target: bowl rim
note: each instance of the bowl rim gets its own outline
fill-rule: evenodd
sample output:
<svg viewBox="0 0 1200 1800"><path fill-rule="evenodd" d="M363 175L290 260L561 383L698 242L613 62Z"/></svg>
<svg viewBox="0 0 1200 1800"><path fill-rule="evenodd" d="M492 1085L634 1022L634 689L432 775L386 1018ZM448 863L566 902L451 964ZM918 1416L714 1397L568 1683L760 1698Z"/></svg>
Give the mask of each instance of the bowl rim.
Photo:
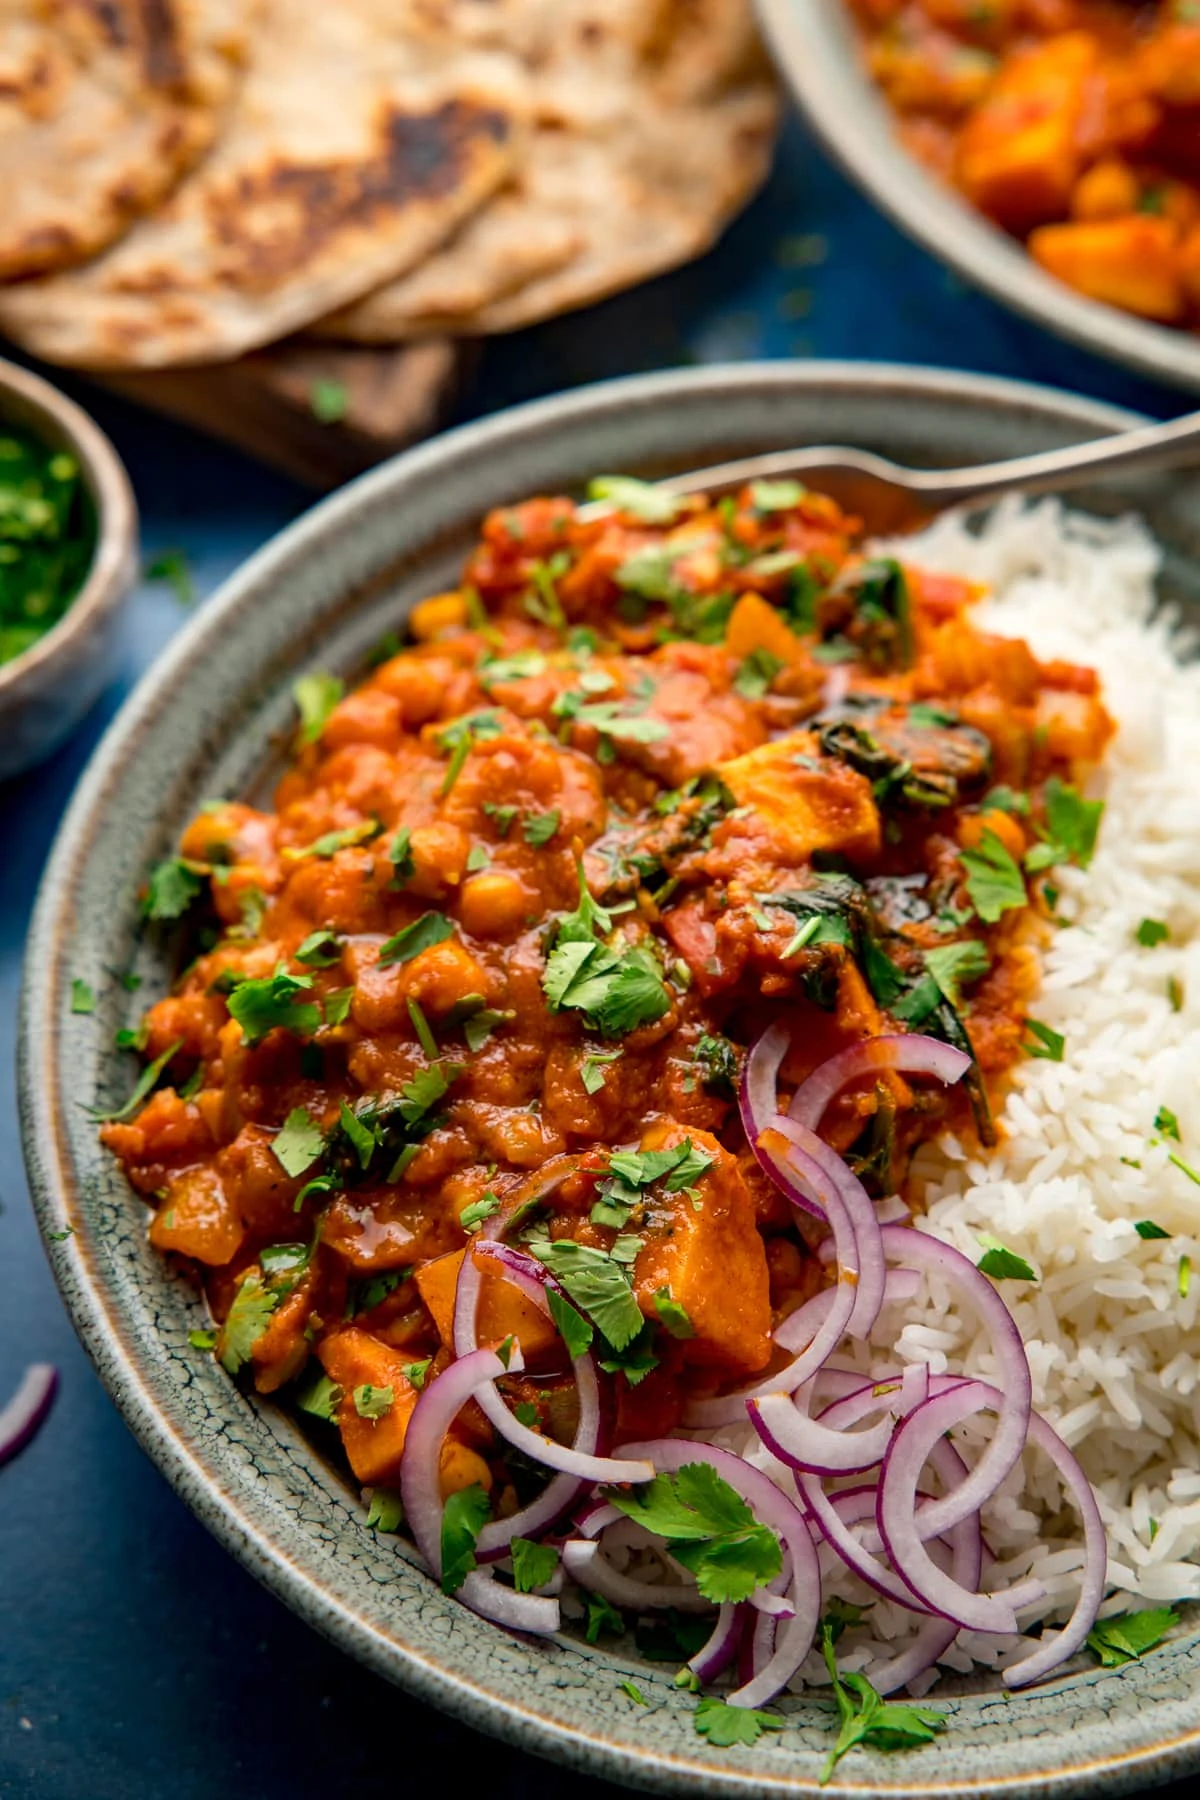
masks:
<svg viewBox="0 0 1200 1800"><path fill-rule="evenodd" d="M914 366L831 362L810 364L754 363L672 370L606 381L522 405L458 428L388 461L315 505L256 552L185 625L139 683L101 739L69 805L47 861L29 934L22 978L18 1043L18 1080L23 1150L43 1245L79 1338L130 1429L158 1467L222 1545L285 1603L364 1664L466 1723L534 1753L621 1783L673 1793L772 1795L819 1792L790 1775L717 1764L657 1749L598 1739L502 1695L383 1633L301 1566L250 1516L156 1396L149 1357L105 1295L74 1225L79 1203L63 1121L67 1100L57 1083L57 1043L63 1024L53 999L61 988L74 927L74 877L102 823L107 795L120 779L146 721L185 675L192 655L220 637L223 622L266 577L406 480L410 473L438 471L465 449L503 451L506 441L566 421L584 425L590 412L668 404L674 395L701 389L718 406L722 393L745 385L851 389L895 396L959 395L1077 424L1085 431L1117 430L1142 421L1130 411L1033 383ZM1044 1774L998 1775L987 1782L901 1781L885 1790L897 1800L931 1800L944 1792L977 1799L994 1791L1021 1800L1126 1792L1149 1780L1166 1780L1200 1763L1200 1714L1194 1727L1150 1745ZM876 1790L836 1779L827 1790L834 1799Z"/></svg>
<svg viewBox="0 0 1200 1800"><path fill-rule="evenodd" d="M1109 361L1119 363L1174 388L1200 390L1200 339L1185 330L1157 323L1084 296L1041 269L1022 244L981 215L950 187L940 182L899 142L885 101L864 70L845 0L757 0L759 15L774 56L795 101L827 153L893 223L978 289L1039 326Z"/></svg>
<svg viewBox="0 0 1200 1800"><path fill-rule="evenodd" d="M45 378L0 357L0 402L6 392L14 395L68 440L92 499L96 515L96 542L86 579L60 619L29 648L0 667L0 706L28 681L43 677L76 635L87 631L118 604L131 586L134 554L138 538L138 513L129 475L109 438L84 409Z"/></svg>

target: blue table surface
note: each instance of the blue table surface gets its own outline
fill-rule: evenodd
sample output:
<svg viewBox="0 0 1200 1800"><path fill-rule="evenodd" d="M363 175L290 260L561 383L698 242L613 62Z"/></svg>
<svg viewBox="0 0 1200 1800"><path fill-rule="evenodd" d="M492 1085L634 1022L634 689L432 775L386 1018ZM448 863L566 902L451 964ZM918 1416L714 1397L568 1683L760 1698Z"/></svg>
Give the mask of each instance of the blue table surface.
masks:
<svg viewBox="0 0 1200 1800"><path fill-rule="evenodd" d="M119 677L80 731L49 763L0 790L0 1397L32 1358L59 1365L62 1391L37 1441L0 1475L0 1794L47 1800L203 1800L339 1794L389 1798L421 1770L437 1770L447 1792L476 1777L496 1796L557 1794L564 1783L555 1767L479 1737L368 1675L289 1614L209 1538L132 1440L78 1345L45 1263L33 1222L18 1141L13 1070L16 1008L23 943L40 874L65 804L94 745L129 690L186 616L167 586L142 584L128 613ZM814 356L937 364L1043 381L1166 416L1186 409L1188 400L1069 348L968 290L873 211L793 124L765 192L702 262L587 312L489 345L462 417L610 375L693 362ZM94 391L82 381L59 378L94 411L126 460L141 505L146 562L166 548L185 551L201 597L310 502L306 492L235 454ZM572 1777L579 1800L603 1800L617 1789Z"/></svg>

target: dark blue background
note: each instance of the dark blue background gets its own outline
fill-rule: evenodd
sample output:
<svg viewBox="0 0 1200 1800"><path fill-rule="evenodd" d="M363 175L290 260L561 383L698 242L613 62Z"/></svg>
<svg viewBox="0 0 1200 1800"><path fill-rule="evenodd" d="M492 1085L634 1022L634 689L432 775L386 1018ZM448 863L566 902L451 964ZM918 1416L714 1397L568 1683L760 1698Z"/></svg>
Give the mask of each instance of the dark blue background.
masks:
<svg viewBox="0 0 1200 1800"><path fill-rule="evenodd" d="M73 741L43 768L0 789L0 1398L8 1394L28 1360L52 1360L63 1372L59 1400L39 1439L0 1475L0 1794L36 1800L208 1800L349 1795L390 1800L424 1772L446 1793L475 1781L499 1799L557 1794L565 1778L552 1767L474 1736L366 1674L292 1617L213 1543L135 1445L78 1347L44 1262L29 1205L19 1149L12 1068L20 956L37 883L60 815L93 744L127 691L185 616L172 592L143 585L129 613L120 679ZM1187 409L1187 401L1065 347L972 293L899 235L791 128L769 187L718 248L699 264L591 311L490 345L462 416L605 376L641 369L757 356L854 358L940 364L1049 382L1165 415ZM235 455L67 380L97 416L128 463L142 510L146 561L165 548L185 550L201 596L309 503L306 493ZM616 1790L570 1776L578 1800L603 1800Z"/></svg>

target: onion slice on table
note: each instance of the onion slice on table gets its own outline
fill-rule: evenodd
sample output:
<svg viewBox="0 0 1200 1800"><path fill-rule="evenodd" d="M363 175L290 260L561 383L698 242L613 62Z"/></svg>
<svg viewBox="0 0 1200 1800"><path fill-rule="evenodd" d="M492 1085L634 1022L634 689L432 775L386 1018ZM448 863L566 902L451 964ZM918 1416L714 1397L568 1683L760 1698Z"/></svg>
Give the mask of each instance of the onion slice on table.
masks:
<svg viewBox="0 0 1200 1800"><path fill-rule="evenodd" d="M500 1376L524 1368L519 1346L514 1345L507 1365L495 1351L482 1349L458 1359L420 1393L408 1426L401 1463L401 1496L405 1516L419 1549L435 1578L440 1581L443 1571L441 1537L444 1510L440 1482L440 1453L448 1428L464 1405ZM557 1600L502 1587L489 1575L477 1570L468 1574L457 1595L476 1612L510 1629L544 1635L558 1630L560 1614Z"/></svg>
<svg viewBox="0 0 1200 1800"><path fill-rule="evenodd" d="M57 1388L58 1376L56 1368L50 1364L34 1363L27 1368L15 1392L0 1413L0 1465L12 1458L31 1441L48 1414Z"/></svg>

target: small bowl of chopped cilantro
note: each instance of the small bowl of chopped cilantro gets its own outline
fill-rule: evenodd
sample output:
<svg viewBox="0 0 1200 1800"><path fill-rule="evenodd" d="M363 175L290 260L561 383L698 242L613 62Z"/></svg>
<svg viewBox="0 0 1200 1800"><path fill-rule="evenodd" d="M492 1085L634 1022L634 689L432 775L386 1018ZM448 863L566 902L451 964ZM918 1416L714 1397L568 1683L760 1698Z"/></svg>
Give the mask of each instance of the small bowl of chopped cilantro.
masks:
<svg viewBox="0 0 1200 1800"><path fill-rule="evenodd" d="M127 474L109 441L83 410L38 376L0 359L0 780L42 758L67 736L97 698L109 676L119 609L130 589L136 562L137 514Z"/></svg>

